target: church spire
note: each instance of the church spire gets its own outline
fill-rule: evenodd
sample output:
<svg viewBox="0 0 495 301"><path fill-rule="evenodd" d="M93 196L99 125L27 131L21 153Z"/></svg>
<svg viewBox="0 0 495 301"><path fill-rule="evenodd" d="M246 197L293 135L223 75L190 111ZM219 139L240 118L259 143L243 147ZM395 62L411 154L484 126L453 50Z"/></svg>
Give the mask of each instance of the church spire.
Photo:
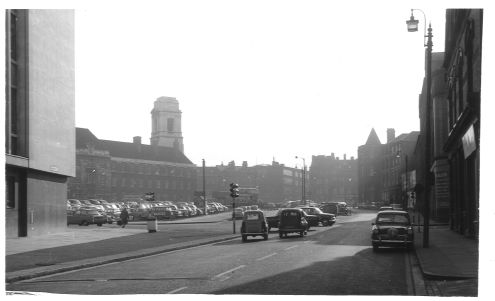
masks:
<svg viewBox="0 0 495 301"><path fill-rule="evenodd" d="M373 127L369 135L365 145L372 145L381 144L381 143L374 129Z"/></svg>

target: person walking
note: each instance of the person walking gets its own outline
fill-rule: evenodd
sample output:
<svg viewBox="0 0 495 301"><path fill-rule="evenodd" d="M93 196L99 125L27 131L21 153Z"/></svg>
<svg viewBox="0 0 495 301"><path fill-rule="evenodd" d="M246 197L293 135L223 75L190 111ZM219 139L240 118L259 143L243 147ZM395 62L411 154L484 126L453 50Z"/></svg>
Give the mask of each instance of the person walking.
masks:
<svg viewBox="0 0 495 301"><path fill-rule="evenodd" d="M121 222L122 226L120 227L124 228L125 228L125 227L128 222L129 214L127 210L127 208L123 208L120 215Z"/></svg>

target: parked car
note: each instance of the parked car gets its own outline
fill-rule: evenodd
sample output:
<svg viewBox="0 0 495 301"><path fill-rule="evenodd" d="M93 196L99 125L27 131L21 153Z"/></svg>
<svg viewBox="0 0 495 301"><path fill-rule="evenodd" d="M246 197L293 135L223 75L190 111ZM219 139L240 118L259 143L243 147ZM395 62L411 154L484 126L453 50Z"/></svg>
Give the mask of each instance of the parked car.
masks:
<svg viewBox="0 0 495 301"><path fill-rule="evenodd" d="M394 210L393 207L389 206L383 206L379 208L379 211L392 210Z"/></svg>
<svg viewBox="0 0 495 301"><path fill-rule="evenodd" d="M301 237L307 234L308 227L308 223L305 218L305 212L298 208L287 208L280 211L279 230L278 228L280 238L287 237L287 234L296 232L300 234Z"/></svg>
<svg viewBox="0 0 495 301"><path fill-rule="evenodd" d="M272 227L273 228L278 228L280 218L280 214L283 209L279 209L275 215L273 216L268 216L266 217L268 225L268 231L270 231Z"/></svg>
<svg viewBox="0 0 495 301"><path fill-rule="evenodd" d="M414 233L409 215L406 211L392 210L378 212L378 213L375 219L372 223L371 240L373 251L377 251L379 247L383 246L392 247L404 247L410 250L413 246L414 238Z"/></svg>
<svg viewBox="0 0 495 301"><path fill-rule="evenodd" d="M80 201L76 199L69 199L68 202L71 207L80 207L82 205Z"/></svg>
<svg viewBox="0 0 495 301"><path fill-rule="evenodd" d="M241 234L242 240L244 243L249 235L254 237L258 236L262 236L264 240L268 240L268 225L263 212L259 210L249 210L244 212L243 219L241 227Z"/></svg>
<svg viewBox="0 0 495 301"><path fill-rule="evenodd" d="M303 212L304 217L308 223L308 227L307 229L309 232L310 227L315 227L319 225L319 217L315 215L313 215L307 214L303 209ZM302 210L301 208L297 208L300 209Z"/></svg>
<svg viewBox="0 0 495 301"><path fill-rule="evenodd" d="M235 208L233 212L233 218L236 219L243 219L244 215L244 209L242 208Z"/></svg>
<svg viewBox="0 0 495 301"><path fill-rule="evenodd" d="M301 209L309 215L313 215L318 217L318 219L317 226L320 222L322 226L329 226L333 225L336 221L336 218L334 214L329 213L325 213L320 209L316 207L301 207Z"/></svg>
<svg viewBox="0 0 495 301"><path fill-rule="evenodd" d="M95 224L98 226L102 226L102 224L107 222L106 216L100 213L97 209L93 208L86 209L84 208L80 208L75 210L67 210L67 225L75 224L87 226L91 224Z"/></svg>

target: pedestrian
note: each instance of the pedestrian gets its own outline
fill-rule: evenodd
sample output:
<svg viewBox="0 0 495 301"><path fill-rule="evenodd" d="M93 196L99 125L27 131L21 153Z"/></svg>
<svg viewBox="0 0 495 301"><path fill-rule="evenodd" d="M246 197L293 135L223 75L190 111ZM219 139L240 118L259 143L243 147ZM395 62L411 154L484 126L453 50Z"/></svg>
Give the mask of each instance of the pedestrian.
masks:
<svg viewBox="0 0 495 301"><path fill-rule="evenodd" d="M121 222L122 228L126 228L125 227L128 222L129 215L127 209L125 208L123 208L120 215Z"/></svg>

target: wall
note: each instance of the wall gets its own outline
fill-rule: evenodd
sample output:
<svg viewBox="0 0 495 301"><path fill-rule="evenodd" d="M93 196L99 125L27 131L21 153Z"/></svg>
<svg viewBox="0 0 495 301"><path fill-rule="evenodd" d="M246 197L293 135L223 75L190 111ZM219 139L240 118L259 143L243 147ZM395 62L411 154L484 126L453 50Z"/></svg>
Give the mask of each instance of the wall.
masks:
<svg viewBox="0 0 495 301"><path fill-rule="evenodd" d="M67 226L66 211L67 177L41 172L29 171L27 177L27 196L28 200L27 211L27 224L28 236L47 234L66 231Z"/></svg>
<svg viewBox="0 0 495 301"><path fill-rule="evenodd" d="M75 102L74 47L74 10L29 10L29 60L28 64L29 68L29 164L30 168L69 176L75 176Z"/></svg>

